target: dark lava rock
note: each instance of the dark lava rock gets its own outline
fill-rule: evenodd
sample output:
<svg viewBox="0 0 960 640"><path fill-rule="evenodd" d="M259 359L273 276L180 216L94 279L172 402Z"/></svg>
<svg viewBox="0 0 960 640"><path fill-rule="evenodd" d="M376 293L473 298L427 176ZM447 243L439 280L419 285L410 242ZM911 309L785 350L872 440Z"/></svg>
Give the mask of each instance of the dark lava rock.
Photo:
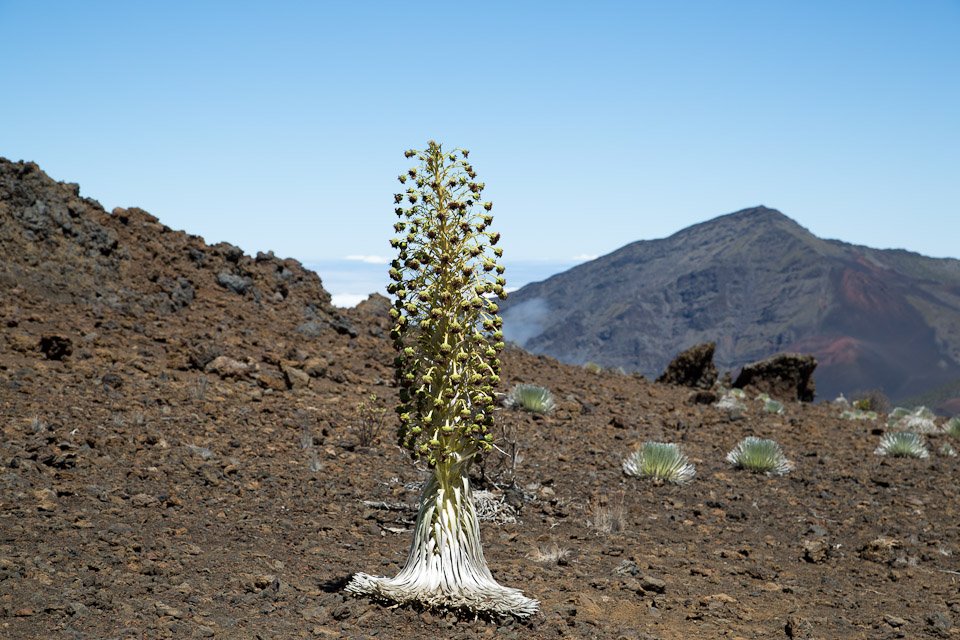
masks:
<svg viewBox="0 0 960 640"><path fill-rule="evenodd" d="M318 338L324 333L324 324L315 320L311 320L303 323L296 327L296 331L301 334L309 338Z"/></svg>
<svg viewBox="0 0 960 640"><path fill-rule="evenodd" d="M169 295L173 310L177 310L188 306L195 299L195 291L189 280L183 277L179 277L175 279L164 279L162 285Z"/></svg>
<svg viewBox="0 0 960 640"><path fill-rule="evenodd" d="M691 392L687 399L688 404L712 405L719 400L717 394L709 390L700 390Z"/></svg>
<svg viewBox="0 0 960 640"><path fill-rule="evenodd" d="M736 388L744 388L749 386L780 400L791 400L795 399L805 402L813 402L815 395L815 386L812 374L817 365L817 361L813 356L793 353L785 353L745 366L732 385Z"/></svg>
<svg viewBox="0 0 960 640"><path fill-rule="evenodd" d="M334 316L329 321L330 324L339 335L348 335L352 338L356 338L359 334L351 322L342 316Z"/></svg>
<svg viewBox="0 0 960 640"><path fill-rule="evenodd" d="M223 354L222 347L218 344L210 342L193 342L187 345L188 353L187 359L190 367L204 371L208 364Z"/></svg>
<svg viewBox="0 0 960 640"><path fill-rule="evenodd" d="M669 364L664 372L656 381L661 383L671 384L696 388L708 389L715 383L718 373L713 361L716 343L709 342L696 345L678 354Z"/></svg>
<svg viewBox="0 0 960 640"><path fill-rule="evenodd" d="M123 385L123 381L121 377L114 373L106 373L101 378L101 383L104 387L116 390L121 388Z"/></svg>
<svg viewBox="0 0 960 640"><path fill-rule="evenodd" d="M217 282L225 288L229 289L238 294L243 295L252 287L253 283L252 279L223 271L217 275Z"/></svg>
<svg viewBox="0 0 960 640"><path fill-rule="evenodd" d="M341 316L335 316L323 322L312 320L303 323L296 328L296 331L309 338L318 338L323 334L327 326L332 327L339 335L348 335L352 338L356 338L359 334L351 322Z"/></svg>
<svg viewBox="0 0 960 640"><path fill-rule="evenodd" d="M50 360L60 360L72 354L72 344L69 338L56 335L42 336L39 343L39 348L46 358Z"/></svg>

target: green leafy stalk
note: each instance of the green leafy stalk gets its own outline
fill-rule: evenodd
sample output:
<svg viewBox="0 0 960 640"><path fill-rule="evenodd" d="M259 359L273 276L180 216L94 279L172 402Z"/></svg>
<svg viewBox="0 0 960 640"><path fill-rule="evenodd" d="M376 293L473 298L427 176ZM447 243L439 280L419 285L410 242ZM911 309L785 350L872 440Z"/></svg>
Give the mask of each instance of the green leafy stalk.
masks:
<svg viewBox="0 0 960 640"><path fill-rule="evenodd" d="M388 289L396 298L391 314L395 322L391 335L398 353L395 363L400 393L400 444L433 466L452 459L463 460L491 447L495 387L500 379L499 352L504 348L501 320L494 297L505 298L504 267L497 262L503 251L496 246L501 236L490 229L492 203L481 201L484 183L478 181L464 149L445 153L440 145L431 141L425 151L407 151L407 157L416 157L421 163L398 178L409 188L395 195L398 236L390 242L399 252L389 271L393 281Z"/></svg>
<svg viewBox="0 0 960 640"><path fill-rule="evenodd" d="M346 587L348 592L397 603L411 603L523 618L537 611L538 603L516 590L499 585L489 572L483 554L467 469L478 454L491 449L495 388L501 379L499 353L504 347L501 321L495 299L505 297L499 233L490 230L492 204L481 200L484 184L477 179L466 150L445 151L431 140L424 151L407 151L405 155L420 162L398 178L408 188L394 195L397 237L390 241L398 255L391 265L389 291L394 297L392 339L397 352L395 367L399 391L399 444L428 463L433 472L422 492L413 542L404 568L393 579L357 573Z"/></svg>

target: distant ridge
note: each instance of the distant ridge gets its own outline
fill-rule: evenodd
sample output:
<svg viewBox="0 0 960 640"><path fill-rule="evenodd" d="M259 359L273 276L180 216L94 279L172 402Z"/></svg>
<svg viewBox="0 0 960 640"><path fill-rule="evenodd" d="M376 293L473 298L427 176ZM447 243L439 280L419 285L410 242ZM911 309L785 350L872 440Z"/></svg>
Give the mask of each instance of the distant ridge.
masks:
<svg viewBox="0 0 960 640"><path fill-rule="evenodd" d="M778 352L797 351L814 354L820 363L815 375L820 398L880 388L895 400L917 395L960 379L960 260L936 259L903 250L881 250L819 238L776 209L758 205L691 226L663 239L634 242L604 256L514 292L504 304L505 335L525 348L575 365L591 361L657 376L676 353L699 342L715 341L717 366L731 370Z"/></svg>

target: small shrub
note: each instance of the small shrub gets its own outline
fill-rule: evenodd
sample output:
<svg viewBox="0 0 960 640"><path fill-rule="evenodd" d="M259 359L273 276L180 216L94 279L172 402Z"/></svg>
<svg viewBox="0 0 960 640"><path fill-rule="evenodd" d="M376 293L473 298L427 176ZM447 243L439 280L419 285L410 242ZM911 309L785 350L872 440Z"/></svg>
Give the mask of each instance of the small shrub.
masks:
<svg viewBox="0 0 960 640"><path fill-rule="evenodd" d="M607 535L619 532L624 530L626 526L626 516L622 496L618 505L609 505L604 497L590 503L588 510L589 520L589 524L596 530L599 535Z"/></svg>
<svg viewBox="0 0 960 640"><path fill-rule="evenodd" d="M875 451L877 455L897 457L928 458L929 454L923 437L916 433L910 432L891 432L886 434L882 437L879 445Z"/></svg>
<svg viewBox="0 0 960 640"><path fill-rule="evenodd" d="M681 452L678 445L672 443L644 442L642 447L626 458L622 464L624 472L628 475L642 477L647 477L676 484L684 484L692 480L695 474L695 468Z"/></svg>
<svg viewBox="0 0 960 640"><path fill-rule="evenodd" d="M545 564L559 564L557 565L567 564L566 559L570 554L571 550L566 548L562 548L554 543L548 546L537 547L526 556L535 562Z"/></svg>
<svg viewBox="0 0 960 640"><path fill-rule="evenodd" d="M518 384L511 390L506 399L507 406L541 414L549 413L553 411L555 407L555 402L551 393L548 389L537 385L529 384Z"/></svg>
<svg viewBox="0 0 960 640"><path fill-rule="evenodd" d="M953 446L948 443L943 443L939 449L939 453L944 456L949 457L957 457L957 452Z"/></svg>
<svg viewBox="0 0 960 640"><path fill-rule="evenodd" d="M516 425L500 421L497 443L491 451L480 457L476 467L479 473L481 485L501 487L517 487L517 471L524 460Z"/></svg>
<svg viewBox="0 0 960 640"><path fill-rule="evenodd" d="M209 381L206 375L202 374L196 377L195 382L191 389L191 395L194 400L201 401L206 400L207 392L209 385Z"/></svg>
<svg viewBox="0 0 960 640"><path fill-rule="evenodd" d="M756 473L765 473L769 475L784 475L793 468L793 464L786 459L779 444L772 440L759 438L754 436L748 436L739 442L735 448L728 453L725 460L736 467Z"/></svg>
<svg viewBox="0 0 960 640"><path fill-rule="evenodd" d="M594 362L590 361L591 362L587 362L583 365L584 369L593 374L600 374L603 370L602 366Z"/></svg>
<svg viewBox="0 0 960 640"><path fill-rule="evenodd" d="M491 522L499 525L516 523L517 519L518 510L506 501L503 493L484 490L475 490L474 495L475 509L478 520L486 522Z"/></svg>
<svg viewBox="0 0 960 640"><path fill-rule="evenodd" d="M890 411L892 406L888 397L880 389L874 389L860 393L853 403L853 407L862 411L873 411L879 413L886 413Z"/></svg>
<svg viewBox="0 0 960 640"><path fill-rule="evenodd" d="M370 447L376 442L384 426L386 410L377 404L378 398L375 394L371 394L366 402L361 402L356 405L357 420L355 430L359 447Z"/></svg>

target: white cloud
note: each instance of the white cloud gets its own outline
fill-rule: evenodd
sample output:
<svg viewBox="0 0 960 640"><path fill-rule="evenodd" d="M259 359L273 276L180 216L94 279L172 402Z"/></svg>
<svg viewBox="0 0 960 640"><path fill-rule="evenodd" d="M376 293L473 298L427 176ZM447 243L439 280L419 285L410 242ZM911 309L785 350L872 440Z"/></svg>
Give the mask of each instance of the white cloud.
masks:
<svg viewBox="0 0 960 640"><path fill-rule="evenodd" d="M391 261L385 257L374 255L349 255L344 258L349 261L361 262L368 264L376 264L378 265L387 264Z"/></svg>
<svg viewBox="0 0 960 640"><path fill-rule="evenodd" d="M342 294L332 294L331 301L334 306L344 308L354 307L361 302L367 299L368 295L353 294L346 293Z"/></svg>
<svg viewBox="0 0 960 640"><path fill-rule="evenodd" d="M584 253L573 257L572 260L580 262L587 261L595 260L598 256L594 254L588 254Z"/></svg>

